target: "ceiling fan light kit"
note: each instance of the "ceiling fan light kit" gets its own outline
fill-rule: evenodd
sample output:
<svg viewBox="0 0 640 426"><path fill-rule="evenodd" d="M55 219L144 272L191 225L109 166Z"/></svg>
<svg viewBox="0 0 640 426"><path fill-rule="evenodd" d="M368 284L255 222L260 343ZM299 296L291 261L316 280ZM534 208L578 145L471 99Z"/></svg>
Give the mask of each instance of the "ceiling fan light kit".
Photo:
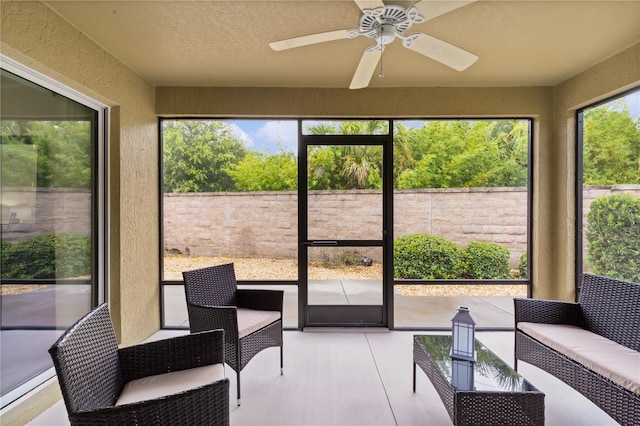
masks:
<svg viewBox="0 0 640 426"><path fill-rule="evenodd" d="M360 61L350 85L349 89L357 89L367 87L384 50L385 46L391 43L397 38L402 40L403 46L417 53L437 61L458 71L462 71L470 66L479 58L475 55L441 40L419 32L403 35L414 24L419 24L466 5L475 1L447 1L423 0L406 9L397 5L387 5L377 0L354 0L362 11L358 30L351 29L339 30L298 37L270 43L272 49L278 51L331 41L343 39L352 39L359 36L364 36L374 40L375 44L366 49Z"/></svg>

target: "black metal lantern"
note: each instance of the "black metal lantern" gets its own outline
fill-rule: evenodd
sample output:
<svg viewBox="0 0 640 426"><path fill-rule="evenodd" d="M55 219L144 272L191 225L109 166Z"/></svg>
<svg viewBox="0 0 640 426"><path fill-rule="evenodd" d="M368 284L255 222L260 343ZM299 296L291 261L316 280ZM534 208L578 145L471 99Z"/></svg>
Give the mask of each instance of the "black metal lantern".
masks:
<svg viewBox="0 0 640 426"><path fill-rule="evenodd" d="M470 361L476 361L475 344L475 327L476 323L468 308L460 306L451 319L452 323L452 334L451 357L454 358Z"/></svg>

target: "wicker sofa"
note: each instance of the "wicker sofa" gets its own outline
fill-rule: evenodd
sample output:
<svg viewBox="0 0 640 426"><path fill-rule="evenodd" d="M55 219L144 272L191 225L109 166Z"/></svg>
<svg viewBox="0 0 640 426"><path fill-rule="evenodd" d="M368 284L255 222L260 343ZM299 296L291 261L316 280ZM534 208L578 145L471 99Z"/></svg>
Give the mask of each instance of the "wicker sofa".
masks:
<svg viewBox="0 0 640 426"><path fill-rule="evenodd" d="M515 299L515 363L519 360L535 365L562 380L591 400L618 422L624 425L640 425L640 284L622 281L585 273L577 303L530 299Z"/></svg>

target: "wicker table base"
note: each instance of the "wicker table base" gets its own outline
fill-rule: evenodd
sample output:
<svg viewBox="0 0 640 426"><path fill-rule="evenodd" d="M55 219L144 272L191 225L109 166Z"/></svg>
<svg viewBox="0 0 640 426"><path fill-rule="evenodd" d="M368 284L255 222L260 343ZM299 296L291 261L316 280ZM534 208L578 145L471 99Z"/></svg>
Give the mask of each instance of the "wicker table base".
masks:
<svg viewBox="0 0 640 426"><path fill-rule="evenodd" d="M456 425L544 425L544 394L531 385L514 370L476 340L477 361L474 368L474 383L468 391L452 385L452 367L449 355L451 336L435 336L415 335L413 347L413 391L416 392L416 366L420 367L431 381L442 400L455 426Z"/></svg>

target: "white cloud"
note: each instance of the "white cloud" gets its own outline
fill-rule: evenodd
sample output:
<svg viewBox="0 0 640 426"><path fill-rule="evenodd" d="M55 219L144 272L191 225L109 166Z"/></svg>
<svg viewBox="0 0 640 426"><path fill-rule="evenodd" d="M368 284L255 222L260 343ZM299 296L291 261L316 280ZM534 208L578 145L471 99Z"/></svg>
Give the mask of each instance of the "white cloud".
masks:
<svg viewBox="0 0 640 426"><path fill-rule="evenodd" d="M268 121L261 127L257 129L253 135L257 145L265 148L272 153L278 152L279 148L283 148L288 151L297 152L297 122L294 120L288 120L286 121Z"/></svg>
<svg viewBox="0 0 640 426"><path fill-rule="evenodd" d="M251 137L241 128L235 123L228 123L230 128L232 129L232 135L243 143L244 147L248 149L253 149L255 146L255 144Z"/></svg>

